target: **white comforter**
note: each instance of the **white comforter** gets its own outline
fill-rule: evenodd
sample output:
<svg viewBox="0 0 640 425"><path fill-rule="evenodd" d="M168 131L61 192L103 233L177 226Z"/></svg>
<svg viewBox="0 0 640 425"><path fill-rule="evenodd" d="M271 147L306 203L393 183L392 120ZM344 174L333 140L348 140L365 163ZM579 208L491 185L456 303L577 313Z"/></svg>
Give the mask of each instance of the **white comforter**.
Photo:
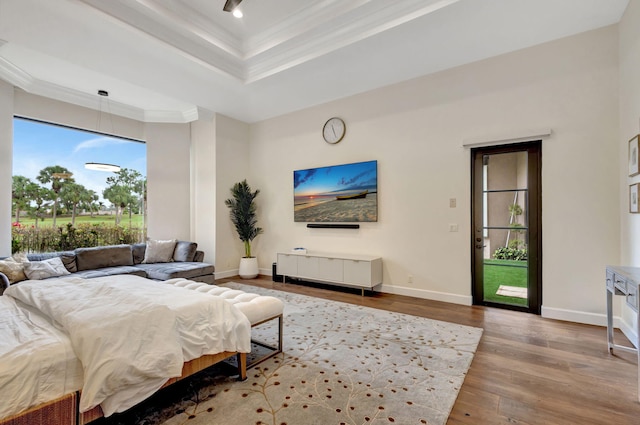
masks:
<svg viewBox="0 0 640 425"><path fill-rule="evenodd" d="M75 277L64 277L39 281L25 281L9 287L4 293L38 309L52 319L67 334L84 370L84 379L79 410L84 412L100 404L105 416L125 410L143 400L156 391L170 378L181 375L183 362L208 354L229 351L250 352L250 325L246 317L222 298L200 293L135 276L119 275L101 278L84 279Z"/></svg>
<svg viewBox="0 0 640 425"><path fill-rule="evenodd" d="M82 387L82 367L75 354L67 336L49 323L47 319L13 298L6 296L0 296L0 419L77 391Z"/></svg>

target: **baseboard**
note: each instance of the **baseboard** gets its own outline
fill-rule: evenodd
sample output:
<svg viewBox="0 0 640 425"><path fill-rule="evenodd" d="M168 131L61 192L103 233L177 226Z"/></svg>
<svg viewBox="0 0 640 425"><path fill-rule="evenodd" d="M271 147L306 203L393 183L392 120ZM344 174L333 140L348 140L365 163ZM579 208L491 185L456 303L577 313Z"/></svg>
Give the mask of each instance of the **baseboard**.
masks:
<svg viewBox="0 0 640 425"><path fill-rule="evenodd" d="M377 288L381 292L399 295L409 296L419 298L463 305L472 305L472 296L460 295L420 289L395 286L384 284Z"/></svg>
<svg viewBox="0 0 640 425"><path fill-rule="evenodd" d="M545 318L560 320L585 324L601 326L606 326L606 314L591 313L573 310L553 308L542 306L541 311L541 316Z"/></svg>
<svg viewBox="0 0 640 425"><path fill-rule="evenodd" d="M541 316L545 318L559 320L606 327L607 325L607 318L605 314L590 313L572 310L545 307L543 306L541 310ZM626 337L636 346L637 337L636 333L632 326L625 322L618 316L613 316L613 327L621 330Z"/></svg>
<svg viewBox="0 0 640 425"><path fill-rule="evenodd" d="M238 277L239 271L239 269L231 269L233 270L221 271L215 271L214 276L215 274L215 279ZM271 276L273 274L272 273L271 269L259 269L259 275Z"/></svg>
<svg viewBox="0 0 640 425"><path fill-rule="evenodd" d="M217 271L217 269L214 273L215 277L215 279L230 278L236 276L238 276L239 270L240 269L231 269L233 270L223 271Z"/></svg>

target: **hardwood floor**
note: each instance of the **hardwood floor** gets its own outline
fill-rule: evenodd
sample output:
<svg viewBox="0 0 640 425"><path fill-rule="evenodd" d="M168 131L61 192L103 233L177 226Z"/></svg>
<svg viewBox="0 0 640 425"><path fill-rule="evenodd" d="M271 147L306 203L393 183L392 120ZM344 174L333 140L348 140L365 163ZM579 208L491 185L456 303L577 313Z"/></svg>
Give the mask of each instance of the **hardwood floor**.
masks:
<svg viewBox="0 0 640 425"><path fill-rule="evenodd" d="M606 328L546 319L530 314L477 306L464 306L403 296L377 293L361 297L359 292L319 285L272 283L270 276L256 279L244 280L238 278L217 280L216 285L231 281L382 309L483 328L484 332L472 364L447 423L451 425L464 424L518 424L522 425L553 424L607 425L640 424L640 405L638 399L636 355L625 353L609 354L606 341ZM618 343L627 339L618 331L616 337Z"/></svg>

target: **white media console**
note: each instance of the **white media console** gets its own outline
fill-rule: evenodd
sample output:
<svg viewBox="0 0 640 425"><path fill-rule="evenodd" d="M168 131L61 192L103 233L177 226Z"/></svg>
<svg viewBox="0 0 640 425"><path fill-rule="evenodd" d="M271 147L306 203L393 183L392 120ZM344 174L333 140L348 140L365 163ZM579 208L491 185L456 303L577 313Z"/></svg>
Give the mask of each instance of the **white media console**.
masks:
<svg viewBox="0 0 640 425"><path fill-rule="evenodd" d="M364 295L364 289L370 289L382 283L382 258L375 256L312 252L301 253L289 252L278 252L277 257L277 273L283 276L283 283L287 276L304 280L315 281L349 287L361 288Z"/></svg>

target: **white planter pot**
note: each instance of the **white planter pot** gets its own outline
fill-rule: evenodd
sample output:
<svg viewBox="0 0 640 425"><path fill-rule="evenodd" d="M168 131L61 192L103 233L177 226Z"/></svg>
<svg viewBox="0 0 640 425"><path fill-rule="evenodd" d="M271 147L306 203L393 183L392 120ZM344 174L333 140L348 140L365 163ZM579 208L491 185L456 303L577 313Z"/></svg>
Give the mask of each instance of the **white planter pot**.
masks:
<svg viewBox="0 0 640 425"><path fill-rule="evenodd" d="M251 279L257 277L259 273L257 257L252 257L248 258L244 257L240 260L239 272L239 276L244 279Z"/></svg>

